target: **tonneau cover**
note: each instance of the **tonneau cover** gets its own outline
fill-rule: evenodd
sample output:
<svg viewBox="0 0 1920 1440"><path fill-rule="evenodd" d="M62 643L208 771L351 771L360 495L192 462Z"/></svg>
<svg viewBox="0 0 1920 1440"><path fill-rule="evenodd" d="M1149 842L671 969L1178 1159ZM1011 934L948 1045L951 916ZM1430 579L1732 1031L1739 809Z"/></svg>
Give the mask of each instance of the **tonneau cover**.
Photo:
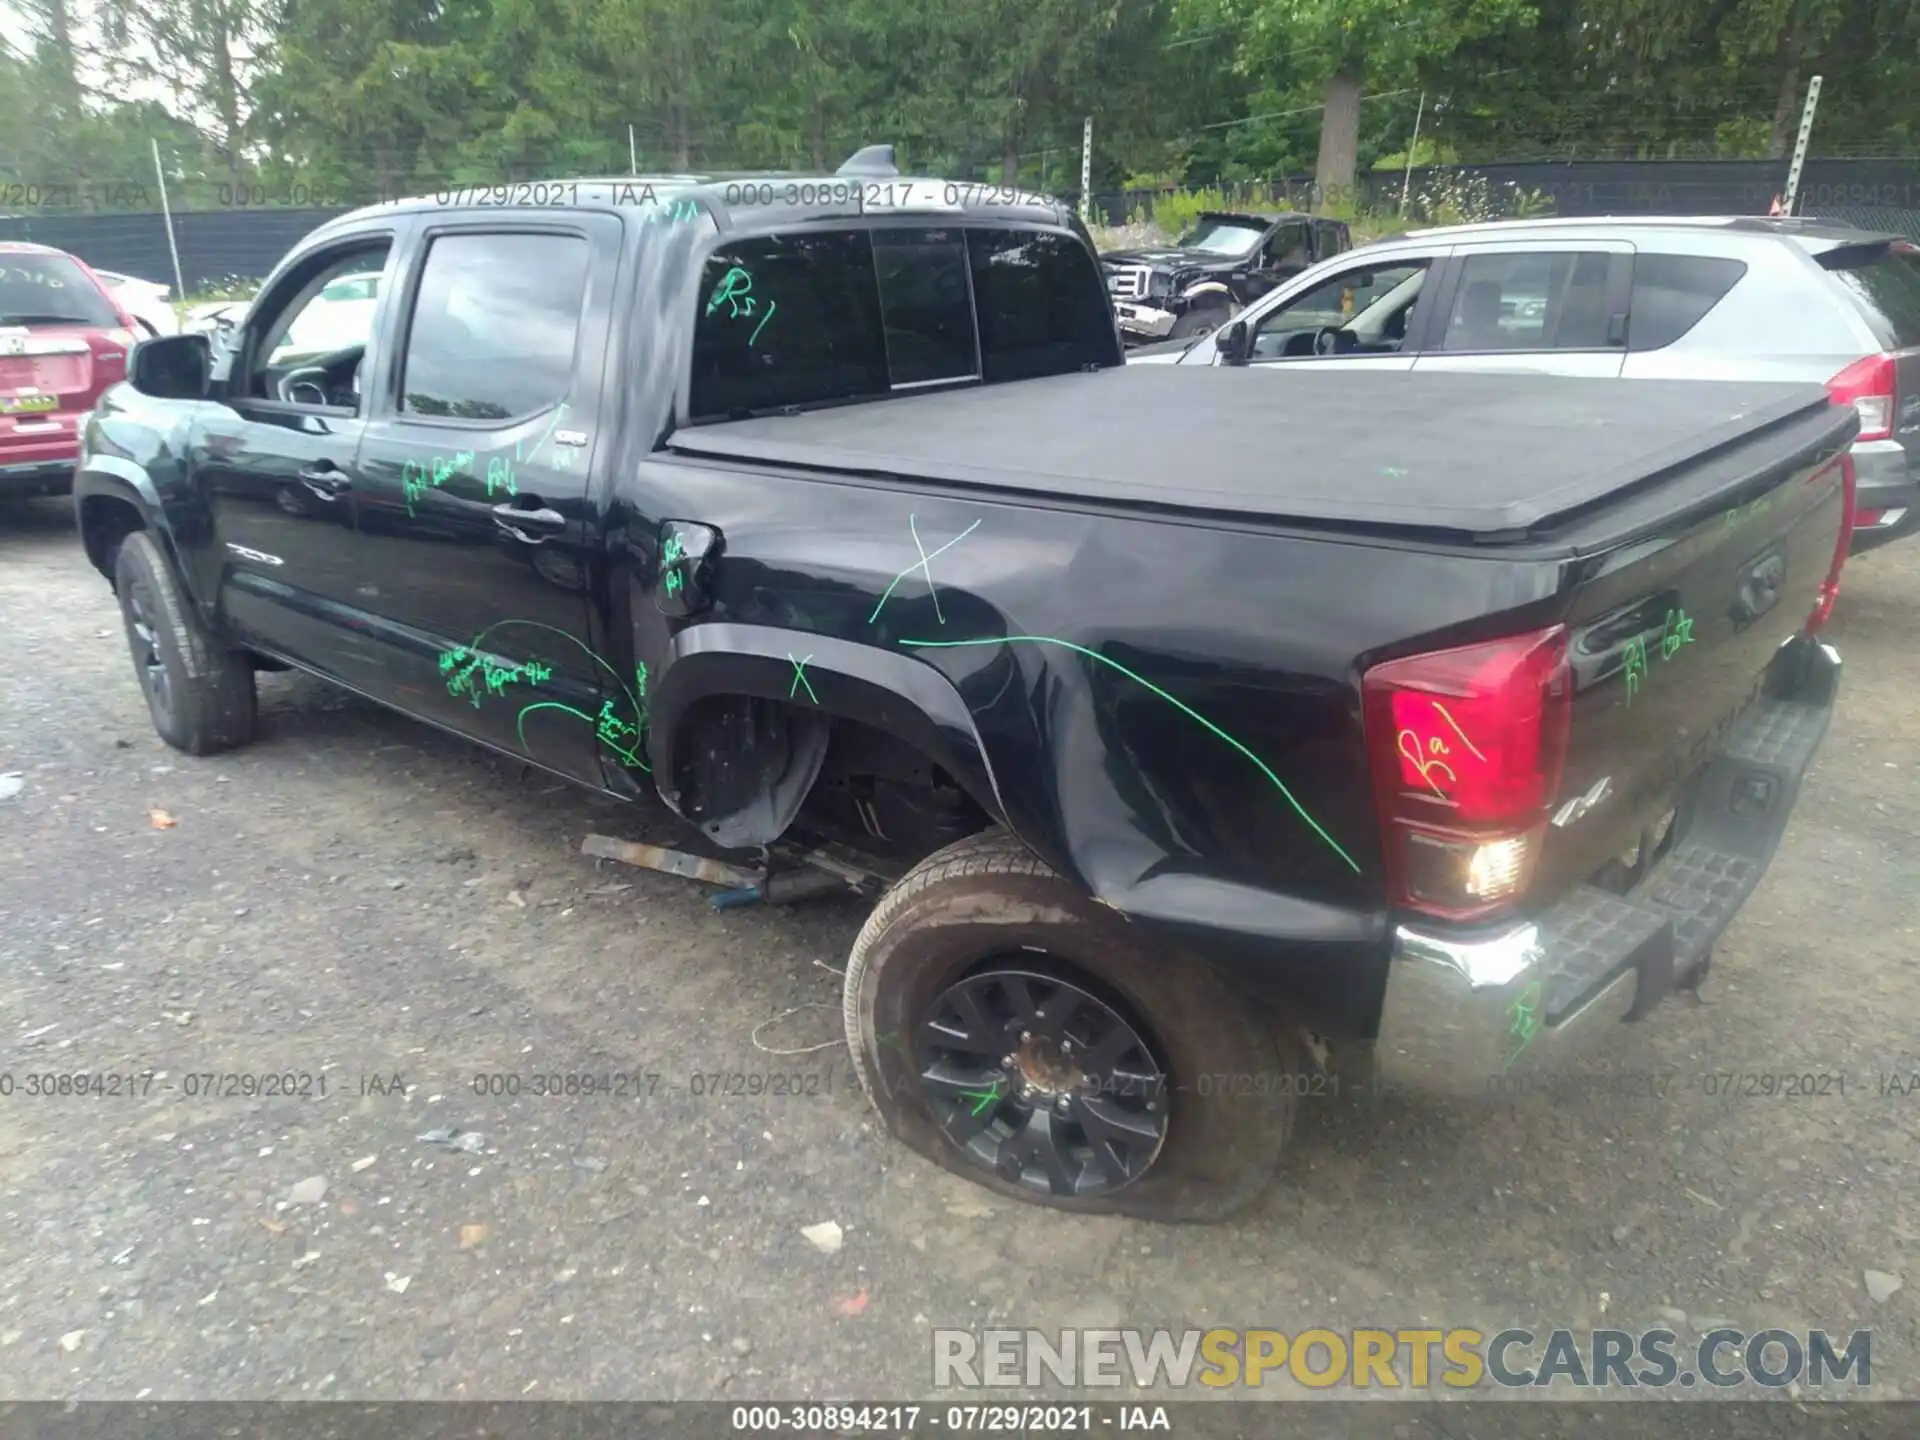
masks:
<svg viewBox="0 0 1920 1440"><path fill-rule="evenodd" d="M1135 366L885 399L795 414L681 428L667 442L678 453L1262 517L1433 528L1487 536L1536 528L1696 460L1769 425L1818 411L1830 402L1816 384L1572 378L1528 375L1314 369L1310 363L1258 368Z"/></svg>

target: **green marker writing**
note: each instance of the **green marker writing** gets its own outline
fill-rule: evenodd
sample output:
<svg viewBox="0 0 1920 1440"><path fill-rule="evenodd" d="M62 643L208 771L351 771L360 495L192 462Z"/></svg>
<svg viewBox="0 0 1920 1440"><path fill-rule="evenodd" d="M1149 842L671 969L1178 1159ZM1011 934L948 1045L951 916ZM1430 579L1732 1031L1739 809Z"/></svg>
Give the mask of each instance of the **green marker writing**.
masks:
<svg viewBox="0 0 1920 1440"><path fill-rule="evenodd" d="M970 1114L976 1118L992 1103L998 1098L999 1081L995 1081L990 1089L983 1092L965 1091L961 1092L963 1098L977 1100Z"/></svg>

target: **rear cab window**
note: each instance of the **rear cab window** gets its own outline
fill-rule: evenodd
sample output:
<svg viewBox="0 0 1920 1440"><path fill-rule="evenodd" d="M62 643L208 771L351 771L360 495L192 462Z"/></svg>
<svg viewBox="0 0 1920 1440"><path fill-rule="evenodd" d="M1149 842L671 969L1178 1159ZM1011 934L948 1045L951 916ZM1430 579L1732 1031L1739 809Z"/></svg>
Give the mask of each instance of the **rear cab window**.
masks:
<svg viewBox="0 0 1920 1440"><path fill-rule="evenodd" d="M753 236L725 245L708 259L698 292L689 409L691 420L718 420L774 409L867 399L928 386L1027 379L1122 363L1102 278L1090 251L1071 234L1013 229L908 225Z"/></svg>
<svg viewBox="0 0 1920 1440"><path fill-rule="evenodd" d="M0 251L0 326L63 324L111 328L120 324L117 312L99 285L66 255Z"/></svg>
<svg viewBox="0 0 1920 1440"><path fill-rule="evenodd" d="M1903 241L1841 247L1816 258L1846 293L1886 348L1897 351L1920 347L1920 246Z"/></svg>

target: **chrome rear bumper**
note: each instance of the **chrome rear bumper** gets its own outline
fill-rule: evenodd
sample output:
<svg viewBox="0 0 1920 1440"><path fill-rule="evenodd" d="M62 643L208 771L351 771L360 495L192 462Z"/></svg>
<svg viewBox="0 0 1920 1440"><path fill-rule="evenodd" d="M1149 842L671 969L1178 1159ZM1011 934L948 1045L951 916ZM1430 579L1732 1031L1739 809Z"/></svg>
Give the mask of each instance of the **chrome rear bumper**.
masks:
<svg viewBox="0 0 1920 1440"><path fill-rule="evenodd" d="M1696 818L1636 887L1624 895L1583 884L1541 915L1489 932L1453 937L1406 925L1396 929L1372 1069L1377 1084L1450 1094L1495 1093L1566 1073L1570 1060L1604 1046L1618 1021L1640 1018L1674 990L1699 983L1716 940L1765 874L1831 716L1841 663L1832 646L1801 640L1801 653L1781 656L1782 674L1794 675L1795 693L1760 700L1734 725L1724 750L1698 777Z"/></svg>

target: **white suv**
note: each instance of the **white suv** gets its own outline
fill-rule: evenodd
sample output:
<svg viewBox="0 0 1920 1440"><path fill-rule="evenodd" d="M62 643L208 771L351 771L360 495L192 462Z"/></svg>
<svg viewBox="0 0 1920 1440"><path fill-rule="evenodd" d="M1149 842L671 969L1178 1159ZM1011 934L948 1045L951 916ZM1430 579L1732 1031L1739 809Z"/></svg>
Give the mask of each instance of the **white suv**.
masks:
<svg viewBox="0 0 1920 1440"><path fill-rule="evenodd" d="M1128 363L1291 365L1412 371L1461 370L1631 378L1813 380L1861 412L1861 431L1851 453L1856 479L1854 552L1870 549L1920 528L1920 246L1903 237L1818 221L1749 217L1517 220L1419 231L1366 245L1312 267L1248 308L1233 324L1191 343L1172 342L1129 352Z"/></svg>

